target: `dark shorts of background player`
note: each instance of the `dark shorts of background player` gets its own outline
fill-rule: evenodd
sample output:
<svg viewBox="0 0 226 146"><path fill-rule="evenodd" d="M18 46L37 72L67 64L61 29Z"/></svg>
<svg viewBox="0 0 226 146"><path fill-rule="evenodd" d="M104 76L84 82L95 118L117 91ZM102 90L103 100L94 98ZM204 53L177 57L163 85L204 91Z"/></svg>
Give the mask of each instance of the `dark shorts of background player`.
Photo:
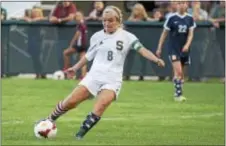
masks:
<svg viewBox="0 0 226 146"><path fill-rule="evenodd" d="M190 65L191 64L191 60L189 55L187 52L186 54L180 53L170 53L169 56L169 58L172 63L176 61L180 61L182 65Z"/></svg>
<svg viewBox="0 0 226 146"><path fill-rule="evenodd" d="M76 52L79 53L86 52L87 51L87 47L85 46L83 46L73 45L72 48L75 49Z"/></svg>

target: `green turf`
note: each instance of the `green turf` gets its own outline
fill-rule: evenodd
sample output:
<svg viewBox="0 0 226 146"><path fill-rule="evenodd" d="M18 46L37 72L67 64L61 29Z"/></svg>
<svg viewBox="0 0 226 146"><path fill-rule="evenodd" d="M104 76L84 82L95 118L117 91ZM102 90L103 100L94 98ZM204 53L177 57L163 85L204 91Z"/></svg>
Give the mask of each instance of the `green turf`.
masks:
<svg viewBox="0 0 226 146"><path fill-rule="evenodd" d="M73 137L87 113L91 111L95 100L89 100L79 106L78 108L71 111L59 119L57 123L58 133L56 138L51 140L45 139L40 140L35 138L33 132L33 125L35 121L47 116L53 109L56 103L67 95L77 84L73 81L32 80L18 79L2 79L2 145L91 145L95 144L112 145L126 144L131 145L140 145L144 144L149 145L224 145L224 85L219 83L188 83L184 85L185 95L188 99L186 103L175 103L172 98L173 92L172 83L168 82L154 82L148 81L142 82L136 81L124 82L122 90L118 101L113 103L106 112L99 123L89 132L83 140L79 141Z"/></svg>

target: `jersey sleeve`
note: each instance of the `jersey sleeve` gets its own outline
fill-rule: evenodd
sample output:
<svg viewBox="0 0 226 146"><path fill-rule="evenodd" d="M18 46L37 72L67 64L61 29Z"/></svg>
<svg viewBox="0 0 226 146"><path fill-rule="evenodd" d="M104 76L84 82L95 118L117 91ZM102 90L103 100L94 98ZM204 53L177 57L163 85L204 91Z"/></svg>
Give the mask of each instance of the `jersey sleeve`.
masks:
<svg viewBox="0 0 226 146"><path fill-rule="evenodd" d="M169 16L166 20L163 26L165 28L163 29L170 30L171 30L171 16Z"/></svg>
<svg viewBox="0 0 226 146"><path fill-rule="evenodd" d="M85 56L88 61L89 61L93 60L97 52L96 46L98 45L95 43L96 41L94 36L93 35L90 39L90 47L89 47L87 52Z"/></svg>
<svg viewBox="0 0 226 146"><path fill-rule="evenodd" d="M189 28L189 29L193 29L196 28L196 24L193 18L191 16L191 22Z"/></svg>
<svg viewBox="0 0 226 146"><path fill-rule="evenodd" d="M144 47L137 37L135 35L131 34L129 36L129 43L130 49L135 50L137 51L143 47Z"/></svg>

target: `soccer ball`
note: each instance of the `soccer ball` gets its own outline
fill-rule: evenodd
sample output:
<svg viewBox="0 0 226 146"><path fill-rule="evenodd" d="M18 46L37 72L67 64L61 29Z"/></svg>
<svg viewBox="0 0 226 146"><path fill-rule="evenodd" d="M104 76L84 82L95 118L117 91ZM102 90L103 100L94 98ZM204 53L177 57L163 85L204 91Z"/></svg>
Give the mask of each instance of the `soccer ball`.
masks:
<svg viewBox="0 0 226 146"><path fill-rule="evenodd" d="M34 128L34 132L36 137L39 138L54 138L56 136L57 132L56 124L47 119L43 120L42 120L37 123L36 124Z"/></svg>
<svg viewBox="0 0 226 146"><path fill-rule="evenodd" d="M65 79L65 75L63 71L59 70L59 71L54 72L53 77L54 80L64 80Z"/></svg>

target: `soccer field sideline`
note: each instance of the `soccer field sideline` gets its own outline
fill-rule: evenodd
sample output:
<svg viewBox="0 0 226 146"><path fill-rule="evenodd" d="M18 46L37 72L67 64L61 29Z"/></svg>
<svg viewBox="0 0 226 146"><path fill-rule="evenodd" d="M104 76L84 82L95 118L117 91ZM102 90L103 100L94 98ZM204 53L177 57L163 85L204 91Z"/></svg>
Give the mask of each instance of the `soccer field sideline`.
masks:
<svg viewBox="0 0 226 146"><path fill-rule="evenodd" d="M31 73L32 74L20 74L12 78L25 79L33 79L37 76L36 75ZM158 80L158 76L144 76L144 80L151 80L155 81ZM129 77L131 78L129 79L134 80L138 80L139 78L139 76L133 76L135 75ZM47 74L46 77L48 79L53 79L53 74Z"/></svg>

